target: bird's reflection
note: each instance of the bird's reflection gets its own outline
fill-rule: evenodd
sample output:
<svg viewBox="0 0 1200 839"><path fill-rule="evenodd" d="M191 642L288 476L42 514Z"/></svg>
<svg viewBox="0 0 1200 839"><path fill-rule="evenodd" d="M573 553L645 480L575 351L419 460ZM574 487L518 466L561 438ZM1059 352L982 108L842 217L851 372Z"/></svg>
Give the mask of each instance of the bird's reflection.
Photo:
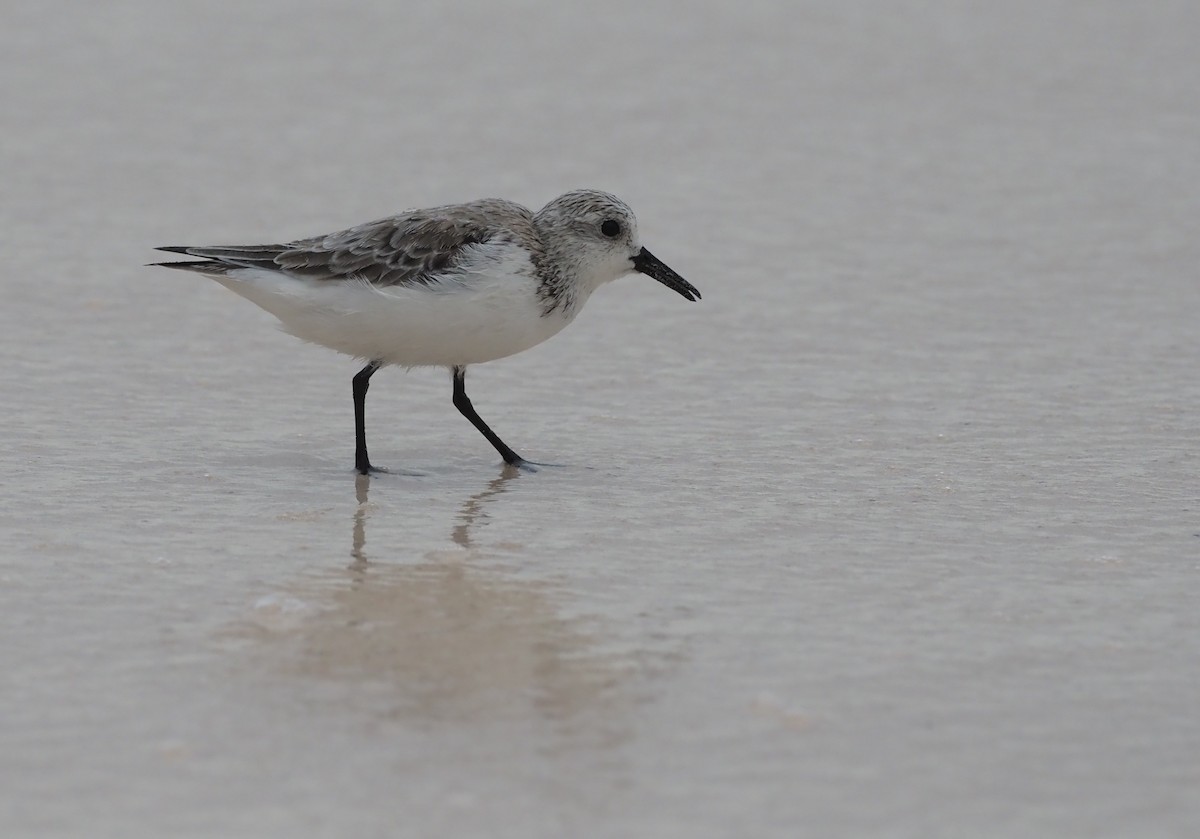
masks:
<svg viewBox="0 0 1200 839"><path fill-rule="evenodd" d="M521 473L514 467L506 465L500 475L489 482L485 489L469 498L462 506L451 534L451 540L462 549L471 548L471 531L476 522L484 513L484 505L491 498L505 491L506 485ZM368 561L365 551L366 537L366 522L369 506L370 475L356 475L355 492L357 504L353 518L352 543L351 555L353 559L351 570L364 571Z"/></svg>
<svg viewBox="0 0 1200 839"><path fill-rule="evenodd" d="M345 569L313 576L287 592L287 602L298 601L294 620L278 622L255 620L255 632L269 641L272 660L303 676L352 683L355 701L367 701L384 716L442 719L484 718L529 713L566 720L584 709L623 703L623 677L636 670L634 654L601 653L599 640L578 621L560 616L558 600L562 593L549 584L516 575L499 564L502 559L477 546L480 529L494 512L498 500L518 483L516 470L507 470L459 505L448 537L453 548L425 552L420 562L404 564L395 547L369 544L367 531L374 514L387 508L385 499L378 507L368 498L374 488L366 476L356 481L356 506L352 517L351 562Z"/></svg>

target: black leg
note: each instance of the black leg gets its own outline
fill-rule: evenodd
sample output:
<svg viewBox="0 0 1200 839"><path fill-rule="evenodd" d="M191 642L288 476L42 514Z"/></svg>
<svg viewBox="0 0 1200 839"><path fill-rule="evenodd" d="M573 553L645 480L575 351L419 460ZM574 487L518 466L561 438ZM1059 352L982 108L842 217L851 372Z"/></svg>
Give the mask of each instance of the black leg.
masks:
<svg viewBox="0 0 1200 839"><path fill-rule="evenodd" d="M373 361L368 364L354 376L352 383L355 417L356 440L355 457L355 467L358 472L365 475L377 470L370 464L367 451L365 436L365 400L370 378L381 366L379 361Z"/></svg>
<svg viewBox="0 0 1200 839"><path fill-rule="evenodd" d="M462 366L456 366L452 368L453 381L453 404L485 437L496 449L507 464L519 467L527 465L525 460L506 445L488 426L477 413L465 391L465 374L466 368Z"/></svg>

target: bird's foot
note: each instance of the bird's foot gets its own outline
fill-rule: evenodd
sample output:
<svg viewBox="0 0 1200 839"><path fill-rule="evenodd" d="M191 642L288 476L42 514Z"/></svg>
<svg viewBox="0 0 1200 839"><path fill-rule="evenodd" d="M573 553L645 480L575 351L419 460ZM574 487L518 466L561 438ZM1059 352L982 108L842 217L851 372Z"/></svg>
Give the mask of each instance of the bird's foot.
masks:
<svg viewBox="0 0 1200 839"><path fill-rule="evenodd" d="M368 464L364 467L356 467L356 472L361 475L367 476L394 475L404 477L426 477L430 473L415 470L405 469L393 469L385 467L379 467Z"/></svg>
<svg viewBox="0 0 1200 839"><path fill-rule="evenodd" d="M527 473L536 473L542 468L562 468L563 464L556 464L528 461L521 458L516 459L518 460L506 462L506 468Z"/></svg>

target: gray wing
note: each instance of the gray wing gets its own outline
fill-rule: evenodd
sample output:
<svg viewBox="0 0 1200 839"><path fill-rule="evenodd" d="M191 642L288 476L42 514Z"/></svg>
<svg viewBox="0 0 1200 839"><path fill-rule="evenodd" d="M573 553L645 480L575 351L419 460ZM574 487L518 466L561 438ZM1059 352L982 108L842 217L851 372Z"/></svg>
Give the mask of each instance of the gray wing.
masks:
<svg viewBox="0 0 1200 839"><path fill-rule="evenodd" d="M257 268L315 280L361 279L378 286L425 285L460 266L473 247L497 240L516 242L535 251L537 242L529 210L508 201L488 200L473 203L412 212L367 223L336 233L273 245L194 247L161 247L157 249L199 257L203 261L158 263L163 266L219 275L241 268Z"/></svg>

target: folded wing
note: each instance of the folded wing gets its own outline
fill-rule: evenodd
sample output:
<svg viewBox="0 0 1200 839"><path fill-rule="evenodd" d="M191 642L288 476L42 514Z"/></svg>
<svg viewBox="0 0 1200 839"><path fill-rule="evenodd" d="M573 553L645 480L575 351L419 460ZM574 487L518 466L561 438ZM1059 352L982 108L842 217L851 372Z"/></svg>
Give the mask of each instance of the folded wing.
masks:
<svg viewBox="0 0 1200 839"><path fill-rule="evenodd" d="M246 268L274 271L314 281L356 279L379 286L426 285L458 267L472 248L502 237L536 250L537 243L529 210L510 202L488 200L465 205L419 211L370 222L340 232L281 244L238 246L166 246L157 249L199 258L195 261L167 262L158 265L218 276Z"/></svg>

